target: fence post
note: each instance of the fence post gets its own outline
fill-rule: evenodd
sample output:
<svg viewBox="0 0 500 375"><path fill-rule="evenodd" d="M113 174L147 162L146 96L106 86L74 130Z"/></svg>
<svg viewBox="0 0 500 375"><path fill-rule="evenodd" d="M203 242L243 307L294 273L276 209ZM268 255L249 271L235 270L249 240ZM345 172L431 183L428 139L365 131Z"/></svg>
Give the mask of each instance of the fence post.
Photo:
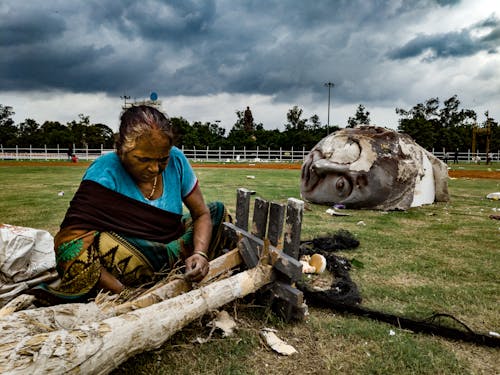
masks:
<svg viewBox="0 0 500 375"><path fill-rule="evenodd" d="M294 160L294 151L293 146L292 144L291 151L291 155L292 159L291 161L293 164Z"/></svg>
<svg viewBox="0 0 500 375"><path fill-rule="evenodd" d="M243 152L243 156L244 156L243 158L246 162L247 157L246 156L246 146L244 146Z"/></svg>
<svg viewBox="0 0 500 375"><path fill-rule="evenodd" d="M235 159L235 147L233 144L233 151L232 158L234 162Z"/></svg>
<svg viewBox="0 0 500 375"><path fill-rule="evenodd" d="M209 147L207 144L206 151L206 160L208 163L209 157Z"/></svg>
<svg viewBox="0 0 500 375"><path fill-rule="evenodd" d="M103 145L101 142L101 150L100 154L102 155L103 153L103 149L104 151L103 146Z"/></svg>
<svg viewBox="0 0 500 375"><path fill-rule="evenodd" d="M46 143L44 146L45 152L45 160L48 160L47 149Z"/></svg>
<svg viewBox="0 0 500 375"><path fill-rule="evenodd" d="M196 146L193 146L194 156L194 157L195 162L197 158L196 147Z"/></svg>
<svg viewBox="0 0 500 375"><path fill-rule="evenodd" d="M280 146L279 155L279 159L281 163L282 161L282 147Z"/></svg>
<svg viewBox="0 0 500 375"><path fill-rule="evenodd" d="M268 159L270 162L271 158L270 148L268 146Z"/></svg>
<svg viewBox="0 0 500 375"><path fill-rule="evenodd" d="M303 146L302 159L302 163L305 159L305 146Z"/></svg>
<svg viewBox="0 0 500 375"><path fill-rule="evenodd" d="M219 157L218 158L220 163L221 159L221 148L219 145Z"/></svg>
<svg viewBox="0 0 500 375"><path fill-rule="evenodd" d="M29 160L32 160L32 146L30 143L29 150L30 150L29 153Z"/></svg>
<svg viewBox="0 0 500 375"><path fill-rule="evenodd" d="M89 160L88 153L88 144L86 144L86 160Z"/></svg>
<svg viewBox="0 0 500 375"><path fill-rule="evenodd" d="M19 154L18 145L16 145L16 160L19 160Z"/></svg>

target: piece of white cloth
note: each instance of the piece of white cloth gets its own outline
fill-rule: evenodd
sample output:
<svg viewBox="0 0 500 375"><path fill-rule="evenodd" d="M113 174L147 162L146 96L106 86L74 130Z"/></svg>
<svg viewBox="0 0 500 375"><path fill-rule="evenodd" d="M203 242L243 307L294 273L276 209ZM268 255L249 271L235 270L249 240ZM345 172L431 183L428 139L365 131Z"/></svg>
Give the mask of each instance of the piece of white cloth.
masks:
<svg viewBox="0 0 500 375"><path fill-rule="evenodd" d="M5 224L0 224L0 285L16 283L32 279L46 271L55 268L56 263L54 249L54 241L52 235L48 232L44 230Z"/></svg>

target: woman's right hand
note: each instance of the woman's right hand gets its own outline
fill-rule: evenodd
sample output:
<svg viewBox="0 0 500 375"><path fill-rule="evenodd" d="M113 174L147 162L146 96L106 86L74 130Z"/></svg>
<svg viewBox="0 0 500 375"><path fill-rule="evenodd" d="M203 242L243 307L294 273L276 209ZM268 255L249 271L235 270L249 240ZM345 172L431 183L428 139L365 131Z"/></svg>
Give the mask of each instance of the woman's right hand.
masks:
<svg viewBox="0 0 500 375"><path fill-rule="evenodd" d="M198 254L194 254L186 259L185 263L186 267L185 276L188 280L196 282L202 280L207 274L209 270L209 264L208 260L204 257Z"/></svg>

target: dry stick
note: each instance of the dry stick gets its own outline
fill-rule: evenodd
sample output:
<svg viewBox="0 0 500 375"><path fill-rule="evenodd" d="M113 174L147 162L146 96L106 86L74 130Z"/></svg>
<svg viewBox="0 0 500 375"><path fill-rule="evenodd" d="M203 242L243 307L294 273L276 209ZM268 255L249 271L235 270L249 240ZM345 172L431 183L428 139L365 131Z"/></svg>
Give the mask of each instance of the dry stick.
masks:
<svg viewBox="0 0 500 375"><path fill-rule="evenodd" d="M56 374L76 373L93 374L106 374L134 355L160 347L169 337L197 318L234 300L255 292L272 280L272 265L259 265L259 266L184 294L123 315L80 326L74 330L62 330L25 337L18 337L16 341L0 346L0 373L8 371L13 374L51 373Z"/></svg>

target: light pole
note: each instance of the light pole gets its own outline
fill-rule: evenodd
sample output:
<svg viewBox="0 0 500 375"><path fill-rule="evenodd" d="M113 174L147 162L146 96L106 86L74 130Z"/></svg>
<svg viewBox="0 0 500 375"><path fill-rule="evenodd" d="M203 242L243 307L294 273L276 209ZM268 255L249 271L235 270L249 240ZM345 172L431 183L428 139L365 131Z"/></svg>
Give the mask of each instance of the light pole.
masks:
<svg viewBox="0 0 500 375"><path fill-rule="evenodd" d="M124 104L122 108L125 109L126 109L127 105L127 100L131 98L130 96L124 95L119 97L124 100Z"/></svg>
<svg viewBox="0 0 500 375"><path fill-rule="evenodd" d="M328 112L327 129L327 135L329 134L329 130L330 112L330 91L333 86L334 88L334 83L330 82L328 82L323 85L327 87L328 87Z"/></svg>

